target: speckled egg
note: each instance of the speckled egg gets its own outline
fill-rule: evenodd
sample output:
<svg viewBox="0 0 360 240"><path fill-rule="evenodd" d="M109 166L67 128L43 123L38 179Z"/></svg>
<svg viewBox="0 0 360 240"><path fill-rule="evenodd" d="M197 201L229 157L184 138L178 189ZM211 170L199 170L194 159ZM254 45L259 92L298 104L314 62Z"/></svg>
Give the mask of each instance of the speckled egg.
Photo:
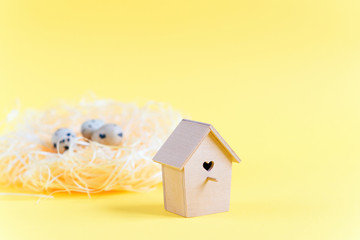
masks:
<svg viewBox="0 0 360 240"><path fill-rule="evenodd" d="M81 134L86 138L91 139L93 132L97 130L104 125L104 121L103 121L99 119L92 119L84 122L81 126Z"/></svg>
<svg viewBox="0 0 360 240"><path fill-rule="evenodd" d="M66 128L61 128L57 130L56 130L52 137L51 141L54 149L58 150L58 152L62 153L70 148L71 144L75 141L76 137L75 133L70 129Z"/></svg>
<svg viewBox="0 0 360 240"><path fill-rule="evenodd" d="M120 144L123 138L123 131L121 127L116 124L105 124L100 128L93 133L91 139L102 144L115 146Z"/></svg>

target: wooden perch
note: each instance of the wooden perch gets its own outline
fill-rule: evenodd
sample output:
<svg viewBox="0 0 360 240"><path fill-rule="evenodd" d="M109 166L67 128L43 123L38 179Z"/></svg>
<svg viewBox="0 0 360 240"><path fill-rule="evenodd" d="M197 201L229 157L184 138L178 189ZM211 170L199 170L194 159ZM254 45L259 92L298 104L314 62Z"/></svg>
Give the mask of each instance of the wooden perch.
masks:
<svg viewBox="0 0 360 240"><path fill-rule="evenodd" d="M207 177L207 180L214 181L214 182L218 182L219 181L215 178L211 177Z"/></svg>

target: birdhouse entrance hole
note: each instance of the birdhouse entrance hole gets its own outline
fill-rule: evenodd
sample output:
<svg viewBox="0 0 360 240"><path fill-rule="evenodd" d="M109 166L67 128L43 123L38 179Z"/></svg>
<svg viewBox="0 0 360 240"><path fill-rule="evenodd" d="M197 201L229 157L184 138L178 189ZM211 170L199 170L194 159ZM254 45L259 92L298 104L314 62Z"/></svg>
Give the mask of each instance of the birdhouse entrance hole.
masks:
<svg viewBox="0 0 360 240"><path fill-rule="evenodd" d="M214 164L214 162L212 161L208 162L204 162L203 164L203 168L208 171L209 171L213 168Z"/></svg>

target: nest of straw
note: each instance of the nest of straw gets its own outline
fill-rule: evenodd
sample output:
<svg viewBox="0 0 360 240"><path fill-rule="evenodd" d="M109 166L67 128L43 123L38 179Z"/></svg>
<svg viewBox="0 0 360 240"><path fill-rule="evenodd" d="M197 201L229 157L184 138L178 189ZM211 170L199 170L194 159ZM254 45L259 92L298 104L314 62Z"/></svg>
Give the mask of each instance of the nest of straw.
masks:
<svg viewBox="0 0 360 240"><path fill-rule="evenodd" d="M14 127L0 138L0 184L13 185L36 192L54 193L59 192L74 192L95 193L105 191L147 191L153 189L161 180L161 167L151 159L181 119L180 114L167 105L161 103L149 102L142 106L132 103L126 103L109 100L83 100L76 104L63 103L49 109L41 111L30 110L20 113L14 110L4 128ZM119 124L124 130L124 137L120 146L112 147L89 141L81 137L80 126L84 121L95 118L102 119L106 122ZM78 137L75 143L62 155L52 148L51 137L55 130L62 127L66 127L74 130Z"/></svg>

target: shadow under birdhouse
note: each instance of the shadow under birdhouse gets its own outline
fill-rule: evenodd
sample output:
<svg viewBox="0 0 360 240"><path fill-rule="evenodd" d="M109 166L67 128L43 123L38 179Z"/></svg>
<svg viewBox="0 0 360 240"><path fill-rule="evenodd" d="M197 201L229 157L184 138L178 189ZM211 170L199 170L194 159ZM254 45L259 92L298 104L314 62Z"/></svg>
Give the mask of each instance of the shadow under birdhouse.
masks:
<svg viewBox="0 0 360 240"><path fill-rule="evenodd" d="M177 218L179 217L174 214L170 213L165 210L163 204L161 203L154 203L138 204L139 203L132 205L119 205L121 204L107 206L106 210L111 212L119 216L123 215L123 214L127 216L127 217L132 216L130 217L138 218L139 216L144 217L170 217Z"/></svg>

